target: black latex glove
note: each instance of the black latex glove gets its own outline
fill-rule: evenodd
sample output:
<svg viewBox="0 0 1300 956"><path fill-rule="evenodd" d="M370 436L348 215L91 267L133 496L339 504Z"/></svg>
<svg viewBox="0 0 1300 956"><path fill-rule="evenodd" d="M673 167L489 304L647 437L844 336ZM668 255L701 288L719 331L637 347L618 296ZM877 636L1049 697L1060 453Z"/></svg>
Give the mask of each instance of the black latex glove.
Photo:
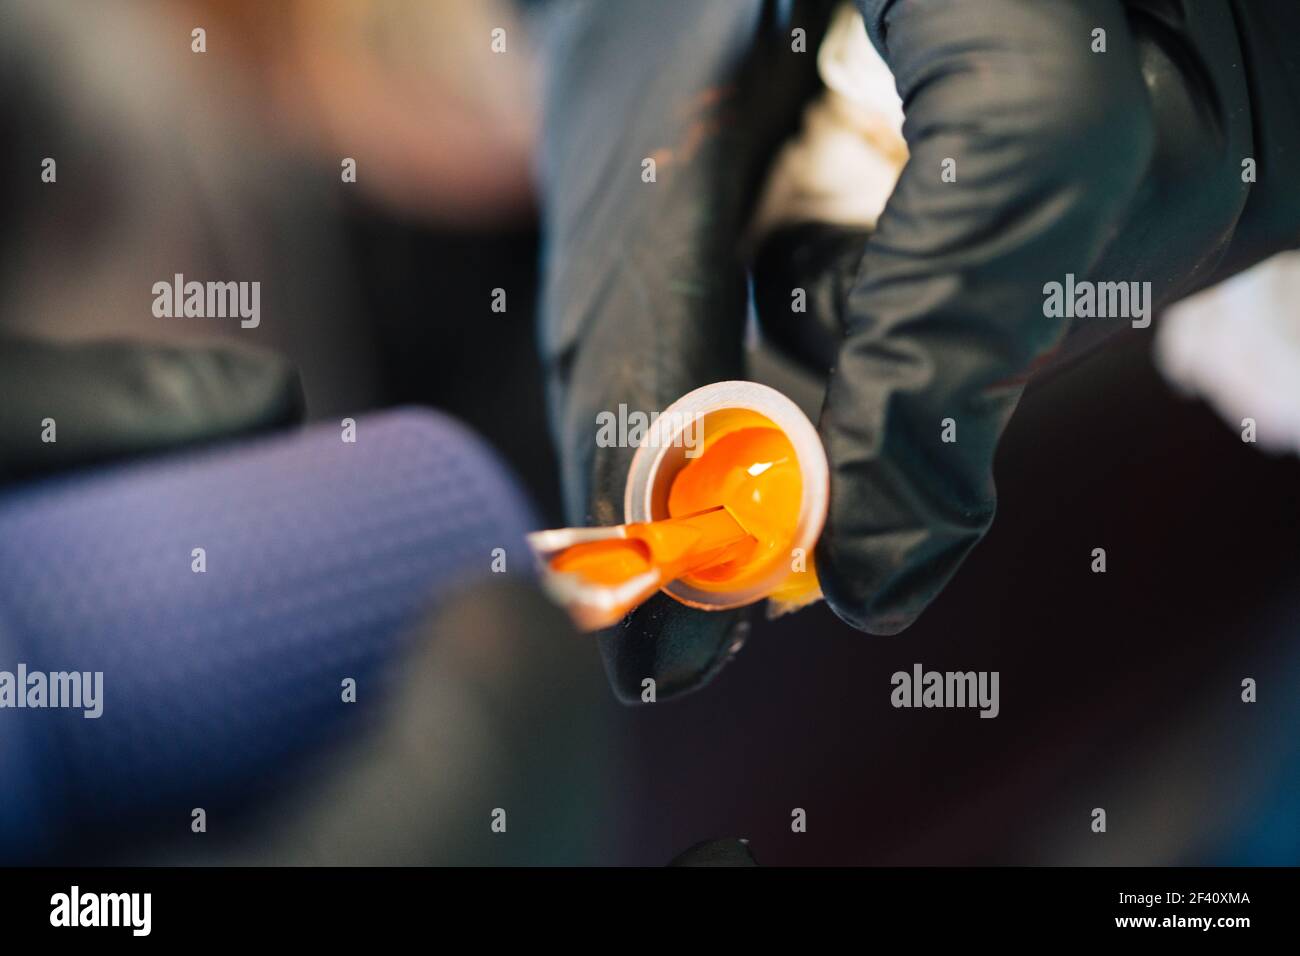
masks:
<svg viewBox="0 0 1300 956"><path fill-rule="evenodd" d="M56 470L249 433L296 422L302 415L302 392L296 371L282 359L267 353L223 346L181 347L114 342L62 345L0 337L0 480L10 480ZM44 420L53 419L55 442L43 442Z"/></svg>
<svg viewBox="0 0 1300 956"><path fill-rule="evenodd" d="M760 319L776 341L801 349L805 360L833 363L820 429L831 464L830 514L818 550L818 570L830 607L853 627L892 634L906 627L939 592L993 520L993 454L1031 368L1061 344L1068 320L1044 317L1044 285L1072 274L1100 281L1151 281L1155 309L1300 241L1300 190L1290 177L1300 145L1300 60L1289 51L1300 22L1300 6L1288 0L1180 3L1175 0L862 0L868 31L892 70L905 107L909 161L874 234L821 234L818 247L783 272L806 275L818 315L789 315L789 289L758 273ZM545 165L549 248L545 339L571 511L603 524L616 519L627 455L594 448L596 410L662 407L690 388L739 373L742 300L735 242L751 194L733 188L771 157L770 144L727 125L703 134L685 168L661 169L658 184L643 186L634 175L641 157L689 138L692 95L743 54L765 60L757 75L772 81L789 61L789 43L764 48L747 29L758 2L691 18L677 11L585 11L586 21L616 20L565 52L549 87ZM670 690L691 687L712 674L724 657L721 616L665 608L662 597L605 644L619 696L633 700L631 677L671 675ZM737 123L758 114L779 127L789 116L789 104L761 83L735 86ZM944 418L956 420L957 443L940 441ZM1245 158L1257 160L1257 183L1242 182ZM942 182L943 160L956 161L957 182ZM1092 52L1096 29L1106 31L1106 52Z"/></svg>
<svg viewBox="0 0 1300 956"><path fill-rule="evenodd" d="M742 377L742 335L747 305L746 273L736 247L773 151L796 129L802 105L818 87L814 54L827 17L827 4L801 4L794 22L776 17L773 3L608 2L564 4L551 24L541 176L547 208L543 347L552 378L552 416L565 472L566 509L572 524L612 524L622 522L624 485L633 448L596 449L596 415L625 403L631 410L658 411L691 389L714 381ZM654 677L660 699L690 687L719 667L736 639L737 613L697 613L659 594L599 639L611 681L621 700L640 700L642 679ZM807 31L807 54L791 51L791 30L799 24ZM656 159L656 182L642 182L642 162Z"/></svg>
<svg viewBox="0 0 1300 956"><path fill-rule="evenodd" d="M1104 281L1150 281L1156 309L1202 285L1230 259L1239 268L1300 239L1296 187L1290 186L1290 223L1248 215L1264 196L1284 189L1285 170L1267 154L1280 140L1296 143L1298 115L1278 88L1300 89L1296 74L1259 46L1280 24L1243 39L1229 3L1002 0L862 3L869 32L893 71L904 102L910 161L861 259L844 307L844 336L829 385L821 429L832 466L830 515L817 555L823 588L835 612L858 629L891 634L907 626L940 590L993 519L993 451L1019 397L1027 370L1061 341L1069 320L1045 318L1043 285L1072 274ZM1252 155L1260 162L1260 186L1242 183L1241 160ZM1296 22L1295 4L1242 4ZM956 158L958 182L942 183L939 172L945 157ZM941 420L956 419L957 443L941 443ZM1106 30L1106 53L1092 52L1093 30ZM1094 319L1090 322L1125 327L1124 319Z"/></svg>

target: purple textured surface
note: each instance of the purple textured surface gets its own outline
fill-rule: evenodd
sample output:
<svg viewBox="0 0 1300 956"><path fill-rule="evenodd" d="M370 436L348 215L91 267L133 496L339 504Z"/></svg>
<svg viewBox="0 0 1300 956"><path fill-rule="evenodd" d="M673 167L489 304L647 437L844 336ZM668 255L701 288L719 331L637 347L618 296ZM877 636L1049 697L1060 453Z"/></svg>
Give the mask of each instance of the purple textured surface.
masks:
<svg viewBox="0 0 1300 956"><path fill-rule="evenodd" d="M357 709L341 702L341 681L354 677L362 700L400 648L407 625L448 589L491 572L493 548L505 548L509 574L531 574L531 560L521 537L534 524L529 507L496 457L464 427L430 411L401 410L358 420L356 444L343 443L339 426L320 426L284 435L19 487L0 498L0 670L103 671L103 715L85 720L80 710L0 710L0 854L20 854L72 827L149 821L158 806L187 826L189 809L237 799L295 755L326 738ZM206 572L192 571L194 548L206 549Z"/></svg>

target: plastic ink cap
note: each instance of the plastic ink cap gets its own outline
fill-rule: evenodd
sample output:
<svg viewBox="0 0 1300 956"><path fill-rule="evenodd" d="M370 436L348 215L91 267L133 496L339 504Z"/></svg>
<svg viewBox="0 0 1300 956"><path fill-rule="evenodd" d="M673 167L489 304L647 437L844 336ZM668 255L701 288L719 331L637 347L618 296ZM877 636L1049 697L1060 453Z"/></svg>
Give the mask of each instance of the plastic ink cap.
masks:
<svg viewBox="0 0 1300 956"><path fill-rule="evenodd" d="M752 539L744 548L733 549L724 562L692 571L664 585L661 589L683 604L705 610L724 610L771 598L777 614L821 597L812 555L827 515L829 470L824 449L814 425L790 399L768 386L746 381L724 381L699 388L682 397L660 415L661 428L651 430L632 460L625 492L625 522L633 524L683 518L722 506Z"/></svg>

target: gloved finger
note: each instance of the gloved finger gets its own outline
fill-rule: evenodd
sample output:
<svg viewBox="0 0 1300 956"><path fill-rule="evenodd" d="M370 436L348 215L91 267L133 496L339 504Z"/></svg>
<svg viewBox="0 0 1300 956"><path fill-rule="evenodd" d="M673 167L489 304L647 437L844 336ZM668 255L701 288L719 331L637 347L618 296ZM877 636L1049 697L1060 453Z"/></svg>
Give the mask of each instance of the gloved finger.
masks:
<svg viewBox="0 0 1300 956"><path fill-rule="evenodd" d="M871 232L869 228L828 223L808 222L778 228L759 245L752 269L754 305L766 341L824 383L835 366L848 324L848 294L854 287ZM1081 319L1071 324L1058 348L1033 365L1033 378L1026 383L1027 388L1060 372L1109 341L1125 326L1107 326ZM792 293L799 293L799 308L792 307Z"/></svg>
<svg viewBox="0 0 1300 956"><path fill-rule="evenodd" d="M616 697L624 704L647 703L666 699L704 686L739 652L748 637L750 609L707 612L688 607L663 593L654 596L632 611L620 624L599 633L597 638L607 674Z"/></svg>
<svg viewBox="0 0 1300 956"><path fill-rule="evenodd" d="M776 4L762 0L706 6L677 0L666 4L571 4L551 24L541 162L547 251L541 346L550 377L552 416L560 439L570 520L591 516L601 521L620 520L624 469L597 463L595 413L619 406L647 412L660 410L692 388L739 374L747 297L746 278L737 247L762 175L777 145L796 126L800 106L817 86L813 54L791 48L791 22L775 17ZM610 457L631 459L630 449L619 449ZM810 34L806 48L815 50L816 32ZM807 18L819 5L801 5ZM602 507L613 497L619 507Z"/></svg>
<svg viewBox="0 0 1300 956"><path fill-rule="evenodd" d="M109 342L69 345L9 339L0 344L0 477L11 478L260 431L301 420L304 400L297 372L289 363L271 353L222 346L172 346Z"/></svg>
<svg viewBox="0 0 1300 956"><path fill-rule="evenodd" d="M1088 272L1145 170L1153 144L1148 98L1120 4L1074 0L995 0L977 7L957 0L919 4L861 3L869 31L893 72L907 110L904 131L911 157L865 250L846 310L847 330L828 389L820 430L831 462L830 510L817 555L823 591L835 612L854 627L876 633L896 633L912 621L945 584L991 522L996 502L991 465L996 444L1020 396L1024 374L1062 337L1067 320L1044 315L1042 280ZM1088 41L1098 27L1109 37L1106 55L1093 54ZM940 179L948 159L957 161L957 182Z"/></svg>
<svg viewBox="0 0 1300 956"><path fill-rule="evenodd" d="M775 16L779 5L761 0L705 5L675 0L667 3L578 3L561 10L550 31L541 164L546 250L542 348L548 370L552 422L561 454L567 515L571 524L621 523L626 476L634 449L597 447L598 414L659 411L690 390L712 382L740 377L748 292L738 247L764 168L818 82L812 50L827 15L823 4L798 6L807 43L793 43L794 22ZM640 700L644 678L656 679L661 697L697 685L724 660L734 614L701 614L663 597L637 612L600 642L616 692L623 700Z"/></svg>

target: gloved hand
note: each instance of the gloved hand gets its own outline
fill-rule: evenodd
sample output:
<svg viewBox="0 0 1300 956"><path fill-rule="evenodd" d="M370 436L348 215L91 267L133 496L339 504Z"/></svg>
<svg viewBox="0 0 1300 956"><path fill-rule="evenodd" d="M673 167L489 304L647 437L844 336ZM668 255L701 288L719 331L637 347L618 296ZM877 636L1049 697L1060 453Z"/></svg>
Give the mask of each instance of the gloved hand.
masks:
<svg viewBox="0 0 1300 956"><path fill-rule="evenodd" d="M284 360L268 353L222 346L185 347L112 342L65 345L4 337L0 339L0 481L250 433L293 423L302 418L303 400L297 372ZM52 430L42 423L52 419Z"/></svg>
<svg viewBox="0 0 1300 956"><path fill-rule="evenodd" d="M552 422L560 445L568 519L573 524L621 523L624 484L633 449L595 447L596 414L626 405L631 410L658 411L689 390L714 381L741 377L742 339L747 303L746 273L736 246L771 153L796 129L802 104L818 89L814 53L829 5L801 4L796 8L811 55L790 50L794 25L775 16L773 3L698 3L686 0L652 3L580 2L559 7L550 26L540 175L546 208L543 350L550 372ZM720 667L734 639L738 613L694 613L665 595L656 595L599 640L614 690L623 700L639 700L643 678L655 678L660 698L688 688ZM654 182L644 181L645 160L654 160Z"/></svg>
<svg viewBox="0 0 1300 956"><path fill-rule="evenodd" d="M1300 189L1289 180L1285 158L1300 151L1300 66L1285 46L1300 24L1294 2L1171 3L1164 0L860 0L869 35L896 77L910 159L873 233L816 230L758 257L754 279L760 320L774 340L799 347L805 359L832 365L820 427L831 465L830 513L817 553L818 573L831 608L855 628L888 635L906 627L940 591L988 527L995 511L992 457L1030 371L1061 343L1070 320L1046 315L1044 284L1067 279L1150 283L1154 310L1300 241ZM803 59L791 51L788 25L764 33L762 2L724 5L577 6L551 53L542 167L548 251L543 339L572 519L616 522L630 450L595 448L595 414L619 406L655 411L699 384L740 375L745 291L738 246L757 180L772 153L772 133L786 130L816 83L809 80L816 34ZM601 640L617 693L634 701L642 677L656 677L661 697L702 683L725 661L730 616L690 611L660 597ZM790 276L806 284L812 315L790 315ZM640 159L658 154L657 183L639 181ZM956 423L956 442L941 441L945 418ZM1129 325L1120 318L1083 320L1096 327ZM1243 178L1244 159L1255 160L1255 182ZM946 160L954 160L955 182L942 180Z"/></svg>

